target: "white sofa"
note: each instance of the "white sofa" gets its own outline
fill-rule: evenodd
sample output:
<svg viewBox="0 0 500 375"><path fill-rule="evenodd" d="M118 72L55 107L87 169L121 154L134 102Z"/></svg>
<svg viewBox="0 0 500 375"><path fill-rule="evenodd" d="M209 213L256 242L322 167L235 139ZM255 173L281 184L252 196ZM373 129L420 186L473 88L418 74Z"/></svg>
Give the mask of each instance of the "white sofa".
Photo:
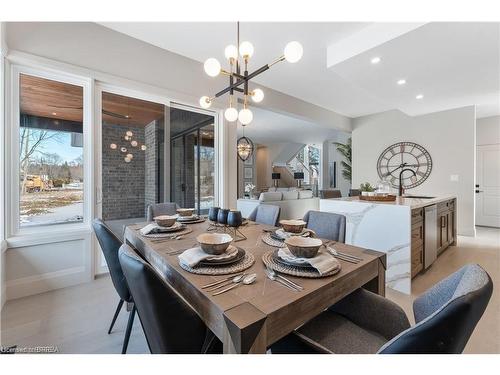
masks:
<svg viewBox="0 0 500 375"><path fill-rule="evenodd" d="M278 188L278 191L270 191L261 193L258 199L238 199L237 204L237 209L241 211L243 217L248 217L250 214L258 205L263 204L277 205L281 208L280 219L297 219L301 218L310 210L319 210L319 198L313 196L312 190L299 190L295 188Z"/></svg>

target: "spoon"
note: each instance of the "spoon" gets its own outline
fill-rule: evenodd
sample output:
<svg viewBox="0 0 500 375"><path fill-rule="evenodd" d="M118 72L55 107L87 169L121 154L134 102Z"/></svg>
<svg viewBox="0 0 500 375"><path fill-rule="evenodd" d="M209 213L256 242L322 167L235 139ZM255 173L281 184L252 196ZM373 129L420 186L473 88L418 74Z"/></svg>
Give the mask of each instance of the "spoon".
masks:
<svg viewBox="0 0 500 375"><path fill-rule="evenodd" d="M237 284L237 283L241 282L246 275L246 273L244 273L239 275L238 275L224 283L220 284L222 285L216 285L218 286L208 288L207 291L214 291L221 288L226 287L231 284L233 283Z"/></svg>
<svg viewBox="0 0 500 375"><path fill-rule="evenodd" d="M243 284L245 285L249 285L253 283L254 283L257 278L257 274L254 273L244 277L241 283L236 283L236 284L229 287L213 294L213 296L215 296L221 294L239 286Z"/></svg>

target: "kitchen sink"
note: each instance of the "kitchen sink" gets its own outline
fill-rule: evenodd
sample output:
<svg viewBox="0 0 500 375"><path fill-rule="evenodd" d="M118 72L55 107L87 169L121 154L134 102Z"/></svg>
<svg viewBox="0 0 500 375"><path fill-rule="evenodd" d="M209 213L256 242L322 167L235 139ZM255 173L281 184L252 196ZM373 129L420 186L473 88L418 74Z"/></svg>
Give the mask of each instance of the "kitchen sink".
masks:
<svg viewBox="0 0 500 375"><path fill-rule="evenodd" d="M436 197L426 196L422 196L412 195L410 196L406 195L404 196L403 197L403 198L407 198L424 199L433 199Z"/></svg>

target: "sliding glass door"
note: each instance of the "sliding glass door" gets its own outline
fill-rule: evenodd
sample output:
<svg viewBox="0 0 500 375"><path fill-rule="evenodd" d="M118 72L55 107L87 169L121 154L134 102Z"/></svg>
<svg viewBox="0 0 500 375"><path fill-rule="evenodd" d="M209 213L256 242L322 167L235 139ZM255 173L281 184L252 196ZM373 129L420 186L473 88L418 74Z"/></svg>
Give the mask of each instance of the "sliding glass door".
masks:
<svg viewBox="0 0 500 375"><path fill-rule="evenodd" d="M206 214L209 208L214 205L215 195L215 155L214 116L178 108L170 108L171 161L171 201L176 202L180 207L193 208L200 214Z"/></svg>

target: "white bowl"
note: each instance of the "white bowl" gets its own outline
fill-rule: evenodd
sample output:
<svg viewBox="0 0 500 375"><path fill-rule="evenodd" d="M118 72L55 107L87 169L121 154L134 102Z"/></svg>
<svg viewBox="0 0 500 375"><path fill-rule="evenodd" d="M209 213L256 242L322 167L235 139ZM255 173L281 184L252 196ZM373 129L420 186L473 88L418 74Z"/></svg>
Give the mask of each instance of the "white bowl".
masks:
<svg viewBox="0 0 500 375"><path fill-rule="evenodd" d="M203 233L198 235L196 239L200 245L203 251L209 254L218 255L224 253L234 239L228 234L216 233Z"/></svg>

